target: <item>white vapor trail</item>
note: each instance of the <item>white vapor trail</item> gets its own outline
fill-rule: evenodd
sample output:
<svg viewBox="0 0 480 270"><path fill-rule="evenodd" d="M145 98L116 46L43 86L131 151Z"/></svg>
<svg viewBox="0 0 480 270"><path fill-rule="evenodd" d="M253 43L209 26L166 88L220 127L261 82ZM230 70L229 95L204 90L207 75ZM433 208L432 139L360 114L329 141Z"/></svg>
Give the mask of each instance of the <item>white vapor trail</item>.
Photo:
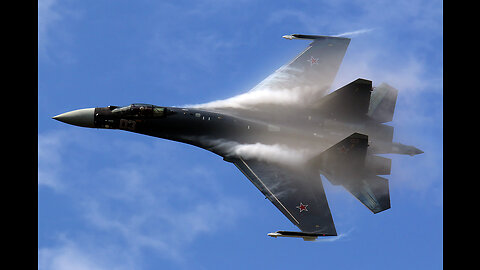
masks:
<svg viewBox="0 0 480 270"><path fill-rule="evenodd" d="M369 29L362 29L350 32L340 33L342 34L335 35L335 37L339 37L350 36L358 35L366 33L373 31L373 29L371 28Z"/></svg>
<svg viewBox="0 0 480 270"><path fill-rule="evenodd" d="M306 156L307 149L293 149L286 146L277 144L271 145L267 145L259 143L253 144L240 144L234 147L233 147L232 151L237 155L241 156L245 158L256 158L261 160L265 160L288 165L299 164L304 164L307 160Z"/></svg>
<svg viewBox="0 0 480 270"><path fill-rule="evenodd" d="M351 228L350 230L346 232L334 237L324 238L319 238L313 242L334 242L344 238L348 236L354 229L355 228Z"/></svg>

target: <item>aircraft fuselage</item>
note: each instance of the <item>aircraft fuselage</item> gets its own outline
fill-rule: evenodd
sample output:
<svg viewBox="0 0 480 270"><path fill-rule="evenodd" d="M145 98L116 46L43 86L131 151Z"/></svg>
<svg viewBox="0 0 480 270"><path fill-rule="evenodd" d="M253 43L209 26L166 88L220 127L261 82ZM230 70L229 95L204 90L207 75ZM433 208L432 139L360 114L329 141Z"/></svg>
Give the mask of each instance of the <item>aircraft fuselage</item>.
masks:
<svg viewBox="0 0 480 270"><path fill-rule="evenodd" d="M371 150L377 153L388 153L392 147L391 138L393 134L393 127L367 121L349 121L330 118L324 115L317 115L313 117L307 114L298 114L297 118L281 119L289 125L283 125L275 121L269 122L248 119L227 114L192 108L164 107L145 104L133 104L122 109L112 106L94 109L94 128L118 129L190 144L211 151L221 156L227 155L225 147L219 147L223 143L281 145L293 149L306 149L318 151L322 151L354 132L359 132L369 134L371 139Z"/></svg>

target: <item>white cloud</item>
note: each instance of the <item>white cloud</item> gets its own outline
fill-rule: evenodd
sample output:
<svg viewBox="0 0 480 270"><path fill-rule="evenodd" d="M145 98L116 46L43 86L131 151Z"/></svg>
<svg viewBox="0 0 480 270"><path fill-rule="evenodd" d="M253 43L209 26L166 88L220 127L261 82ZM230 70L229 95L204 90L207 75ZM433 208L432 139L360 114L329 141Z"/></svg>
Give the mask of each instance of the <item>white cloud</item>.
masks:
<svg viewBox="0 0 480 270"><path fill-rule="evenodd" d="M68 8L69 1L47 0L38 0L38 59L46 62L59 61L66 63L72 63L76 61L75 56L68 50L66 46L71 45L72 37L72 33L67 28L67 21L81 17L81 11L74 9Z"/></svg>
<svg viewBox="0 0 480 270"><path fill-rule="evenodd" d="M150 54L155 55L163 55L158 60L170 65L178 63L179 70L185 69L185 64L207 71L214 69L214 64L219 60L217 56L232 50L238 47L240 43L238 38L233 38L227 39L214 32L198 31L200 32L187 32L190 30L181 29L177 26L166 27L164 24L156 29L150 42L149 47ZM184 33L181 37L177 35L178 31Z"/></svg>
<svg viewBox="0 0 480 270"><path fill-rule="evenodd" d="M79 136L74 129L39 134L39 187L47 187L69 197L74 208L79 210L83 224L69 236L73 241L77 241L79 236L85 233L92 236L86 241L81 243L91 246L100 245L123 246L131 255L133 264L141 261L142 251L147 250L161 257L185 263L188 257L183 254L199 236L229 230L236 220L246 212L246 203L230 195L226 196L215 173L199 165L191 164L191 170L176 169L176 160L171 160L168 148L176 145L155 142L147 144L137 141L111 140L107 143L99 134L84 132ZM106 269L92 257L81 250L74 243L52 249L42 248L40 252L46 269L58 269L64 266L69 260L78 261L79 268ZM112 162L104 162L99 169L94 166L97 160L108 160ZM163 166L171 169L164 171Z"/></svg>
<svg viewBox="0 0 480 270"><path fill-rule="evenodd" d="M279 24L285 21L289 21L291 23L293 19L298 22L302 31L306 31L312 34L317 33L318 35L318 30L324 25L321 18L317 16L312 16L309 14L307 12L293 9L285 9L281 10L278 10L269 14L266 22L269 24ZM297 34L303 34L302 32ZM326 33L322 33L325 35Z"/></svg>
<svg viewBox="0 0 480 270"><path fill-rule="evenodd" d="M48 37L51 26L56 22L60 20L61 16L53 8L57 0L38 0L38 47L39 53L45 53L45 49L48 43Z"/></svg>
<svg viewBox="0 0 480 270"><path fill-rule="evenodd" d="M57 190L61 190L63 187L60 177L62 169L61 161L62 163L62 151L69 137L66 133L55 131L42 134L38 134L38 187L48 187Z"/></svg>
<svg viewBox="0 0 480 270"><path fill-rule="evenodd" d="M93 250L92 248L84 249L76 243L63 237L60 244L54 247L45 248L38 248L38 270L96 270L119 269L127 269L127 268L116 265L113 260L106 260L106 257L101 255L102 251L98 249Z"/></svg>
<svg viewBox="0 0 480 270"><path fill-rule="evenodd" d="M148 168L151 164L144 165L136 164L136 170L129 166L124 170L117 168L116 174L111 171L102 173L102 178L113 178L115 183L108 181L105 187L97 187L97 191L90 195L85 194L81 202L85 220L97 230L120 239L135 252L146 249L154 251L160 256L182 262L187 258L182 255L188 245L197 239L200 235L213 233L233 225L235 220L245 211L245 203L237 199L224 196L221 190L208 190L202 186L204 182L203 176L196 173L199 169L189 172L176 173L179 178L190 179L186 181L178 181L174 179L168 179Z"/></svg>

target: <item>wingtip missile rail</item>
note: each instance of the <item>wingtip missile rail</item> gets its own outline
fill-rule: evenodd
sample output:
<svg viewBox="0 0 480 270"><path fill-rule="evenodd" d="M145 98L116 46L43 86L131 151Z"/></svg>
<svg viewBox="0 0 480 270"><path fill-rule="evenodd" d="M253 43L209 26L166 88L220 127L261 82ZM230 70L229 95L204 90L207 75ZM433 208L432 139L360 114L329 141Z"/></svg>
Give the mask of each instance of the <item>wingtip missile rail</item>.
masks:
<svg viewBox="0 0 480 270"><path fill-rule="evenodd" d="M322 237L327 236L336 236L336 234L334 235L333 234L315 233L298 232L290 231L275 231L277 232L268 233L267 235L274 238L281 237L299 238L303 238L304 241L314 241L320 236Z"/></svg>
<svg viewBox="0 0 480 270"><path fill-rule="evenodd" d="M348 39L349 41L349 38L334 36L329 36L313 35L295 34L291 34L287 35L284 35L281 37L289 40L296 39L314 40L317 39L326 39L330 38L341 39Z"/></svg>

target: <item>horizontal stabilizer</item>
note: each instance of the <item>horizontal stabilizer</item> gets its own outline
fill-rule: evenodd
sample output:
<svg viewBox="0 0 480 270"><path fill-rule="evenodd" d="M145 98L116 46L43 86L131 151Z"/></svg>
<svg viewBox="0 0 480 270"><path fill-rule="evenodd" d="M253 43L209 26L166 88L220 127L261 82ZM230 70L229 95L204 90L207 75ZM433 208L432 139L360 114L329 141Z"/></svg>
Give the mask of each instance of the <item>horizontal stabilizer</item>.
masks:
<svg viewBox="0 0 480 270"><path fill-rule="evenodd" d="M327 234L311 233L300 232L290 231L278 231L274 233L268 233L267 235L275 238L280 237L286 237L299 238L303 238L305 242L306 241L313 241L318 238L316 237L323 236L336 236L336 234L332 235Z"/></svg>
<svg viewBox="0 0 480 270"><path fill-rule="evenodd" d="M388 180L384 178L377 176L371 176L368 178L362 179L359 181L349 183L343 186L362 203L374 213L378 213L385 210L390 208L390 204L389 189Z"/></svg>

